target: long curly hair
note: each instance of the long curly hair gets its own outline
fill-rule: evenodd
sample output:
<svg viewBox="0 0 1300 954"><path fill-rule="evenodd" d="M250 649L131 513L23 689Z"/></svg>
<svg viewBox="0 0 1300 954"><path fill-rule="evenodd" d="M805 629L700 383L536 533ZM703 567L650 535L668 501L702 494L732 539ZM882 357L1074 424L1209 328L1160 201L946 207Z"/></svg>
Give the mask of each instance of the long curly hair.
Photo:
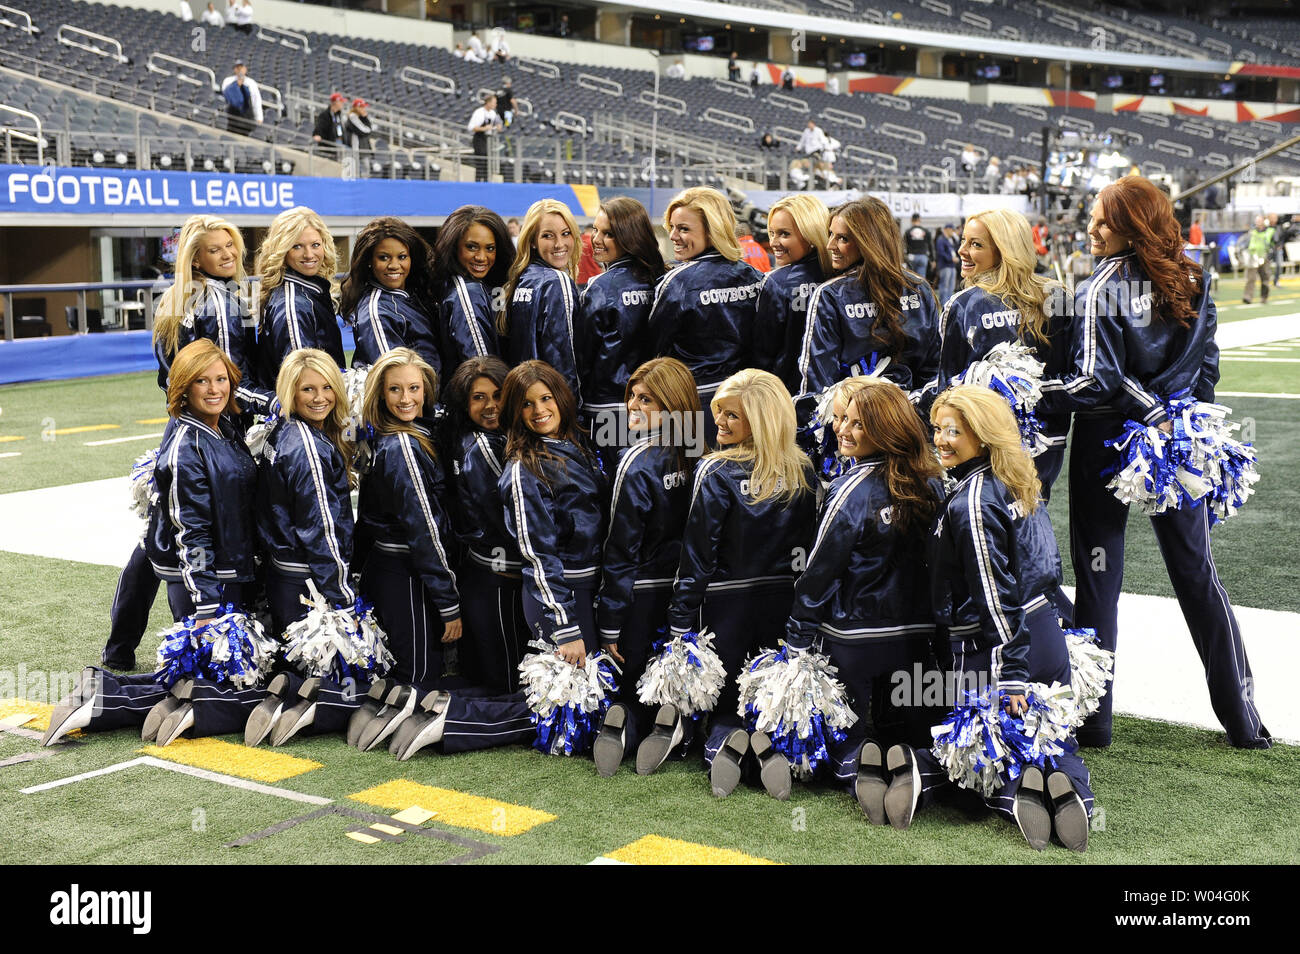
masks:
<svg viewBox="0 0 1300 954"><path fill-rule="evenodd" d="M476 223L492 232L495 248L495 259L493 265L483 280L483 285L488 288L505 286L516 254L514 244L505 223L497 213L483 206L467 205L458 208L449 215L441 226L434 244L433 257L435 271L449 281L453 275L469 277L459 260L460 245L468 228Z"/></svg>
<svg viewBox="0 0 1300 954"><path fill-rule="evenodd" d="M1032 339L1041 343L1048 342L1047 328L1048 320L1046 304L1050 298L1060 294L1061 286L1046 276L1035 274L1037 255L1033 245L1032 230L1028 220L1019 212L1003 208L994 208L975 213L967 219L967 230L972 222L980 222L988 232L1000 262L993 268L966 279L965 285L978 285L1021 312L1019 338L1023 343Z"/></svg>
<svg viewBox="0 0 1300 954"><path fill-rule="evenodd" d="M178 417L188 406L188 393L191 386L213 362L220 361L224 364L229 384L229 398L222 412L237 415L241 413L236 397L237 387L241 379L241 373L228 356L210 339L197 339L180 350L175 357L170 370L167 393L167 410L170 417Z"/></svg>
<svg viewBox="0 0 1300 954"><path fill-rule="evenodd" d="M155 315L153 340L162 343L167 354L175 353L179 340L179 331L182 321L195 310L205 291L205 285L196 262L197 250L208 232L227 232L233 241L237 262L236 273L230 280L244 289L247 281L245 266L245 244L240 230L229 222L216 216L199 214L186 219L178 239L174 283L160 298Z"/></svg>
<svg viewBox="0 0 1300 954"><path fill-rule="evenodd" d="M805 193L797 193L783 197L773 204L768 213L769 232L773 214L778 211L785 211L792 219L803 240L813 248L817 255L824 276L832 273L828 247L828 229L830 213L824 203L818 197Z"/></svg>
<svg viewBox="0 0 1300 954"><path fill-rule="evenodd" d="M938 396L931 408L930 419L936 426L943 408L950 408L957 413L976 440L986 447L994 475L1002 482L1021 505L1026 516L1040 506L1041 484L1032 458L1023 444L1015 416L1008 402L993 390L977 385L960 385L948 389Z"/></svg>
<svg viewBox="0 0 1300 954"><path fill-rule="evenodd" d="M313 229L320 235L322 250L318 275L328 281L332 300L337 301L339 289L336 273L338 269L338 255L334 239L321 217L313 210L303 205L283 211L274 218L255 258L255 272L259 277L257 295L259 317L272 291L283 283L287 266L286 256L293 248L304 229Z"/></svg>
<svg viewBox="0 0 1300 954"><path fill-rule="evenodd" d="M343 316L350 316L356 309L367 286L373 282L372 258L376 246L386 239L394 239L407 247L410 257L410 268L404 289L421 305L435 301L436 285L431 249L426 241L409 225L396 217L381 217L371 221L357 234L348 273L342 284L340 311Z"/></svg>
<svg viewBox="0 0 1300 954"><path fill-rule="evenodd" d="M632 260L632 271L640 280L653 284L666 272L667 268L646 209L641 203L628 197L616 196L601 203L599 211L606 215L609 225L609 231L620 250Z"/></svg>
<svg viewBox="0 0 1300 954"><path fill-rule="evenodd" d="M356 478L352 465L355 453L355 447L350 437L352 431L347 394L342 375L330 354L318 349L304 348L293 351L287 355L279 370L275 384L276 396L281 406L281 416L287 419L296 407L296 398L301 379L310 370L323 378L333 391L335 402L330 414L321 424L321 431L339 452L346 466L350 486L356 486Z"/></svg>
<svg viewBox="0 0 1300 954"><path fill-rule="evenodd" d="M916 411L900 387L885 379L866 377L854 380L862 382L844 400L850 421L855 417L867 427L871 440L885 456L885 479L893 510L892 526L905 533L916 527L929 527L939 502L929 482L939 477L941 469Z"/></svg>
<svg viewBox="0 0 1300 954"><path fill-rule="evenodd" d="M1103 188L1096 199L1102 218L1114 233L1130 242L1141 266L1154 288L1153 312L1158 321L1176 321L1183 327L1190 327L1199 315L1191 300L1204 288L1203 268L1184 253L1185 244L1169 198L1147 179L1131 174Z"/></svg>

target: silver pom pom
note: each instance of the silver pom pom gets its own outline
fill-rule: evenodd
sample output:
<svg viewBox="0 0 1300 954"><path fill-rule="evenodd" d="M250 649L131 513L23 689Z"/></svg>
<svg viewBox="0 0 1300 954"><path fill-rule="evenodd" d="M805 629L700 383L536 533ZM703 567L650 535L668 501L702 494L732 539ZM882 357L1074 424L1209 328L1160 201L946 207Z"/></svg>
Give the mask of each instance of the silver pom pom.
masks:
<svg viewBox="0 0 1300 954"><path fill-rule="evenodd" d="M347 396L349 412L354 424L359 428L363 419L364 392L366 380L370 369L370 365L363 365L350 368L344 372L345 391Z"/></svg>
<svg viewBox="0 0 1300 954"><path fill-rule="evenodd" d="M612 675L613 661L606 653L599 651L587 655L583 666L576 666L558 655L553 645L540 641L534 641L529 644L540 651L524 656L519 665L521 690L525 693L527 705L534 714L539 728L539 741L544 738L544 750L551 754L581 754L589 748L599 722L599 715L606 707L616 688Z"/></svg>
<svg viewBox="0 0 1300 954"><path fill-rule="evenodd" d="M1097 642L1095 631L1082 629L1065 629L1065 635L1071 670L1071 682L1075 703L1075 711L1070 724L1076 729L1088 717L1099 709L1101 701L1113 676L1115 654L1100 647Z"/></svg>
<svg viewBox="0 0 1300 954"><path fill-rule="evenodd" d="M974 362L963 372L953 379L953 384L971 384L989 388L1004 396L1016 412L1024 444L1035 457L1049 448L1041 430L1041 422L1032 416L1042 396L1042 379L1044 365L1028 346L1018 341L998 343L981 359Z"/></svg>
<svg viewBox="0 0 1300 954"><path fill-rule="evenodd" d="M267 440L278 422L278 418L263 416L259 415L254 423L247 430L245 437L245 442L251 454L255 460L263 457L266 451Z"/></svg>
<svg viewBox="0 0 1300 954"><path fill-rule="evenodd" d="M214 671L227 673L227 680L237 688L248 688L260 685L270 673L276 657L278 644L276 640L266 635L260 622L254 617L238 613L233 613L217 618L209 626L204 638L212 642L211 663ZM247 664L240 672L234 664L237 649ZM248 643L242 645L241 631ZM245 655L251 647L251 656Z"/></svg>
<svg viewBox="0 0 1300 954"><path fill-rule="evenodd" d="M159 450L154 449L136 458L130 473L130 490L131 498L130 507L141 519L148 519L150 510L158 499L157 487L154 478L154 470Z"/></svg>
<svg viewBox="0 0 1300 954"><path fill-rule="evenodd" d="M395 661L386 644L386 634L374 619L373 610L367 606L360 615L353 607L338 609L332 607L313 582L308 580L309 595L301 597L301 601L310 608L307 616L289 625L284 632L286 661L303 674L311 676L332 676L341 679L386 671Z"/></svg>
<svg viewBox="0 0 1300 954"><path fill-rule="evenodd" d="M697 634L689 633L669 639L660 653L649 662L637 685L638 699L648 706L673 705L686 717L712 711L726 682L727 675L716 652L712 647L714 634L705 628Z"/></svg>

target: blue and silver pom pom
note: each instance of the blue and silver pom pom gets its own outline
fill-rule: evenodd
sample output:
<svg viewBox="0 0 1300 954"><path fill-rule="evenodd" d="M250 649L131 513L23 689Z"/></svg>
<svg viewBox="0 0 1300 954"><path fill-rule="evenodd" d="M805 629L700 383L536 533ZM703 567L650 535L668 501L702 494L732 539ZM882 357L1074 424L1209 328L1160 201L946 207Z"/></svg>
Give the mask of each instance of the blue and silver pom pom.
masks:
<svg viewBox="0 0 1300 954"><path fill-rule="evenodd" d="M1090 628L1073 628L1064 630L1071 670L1071 687L1074 695L1075 709L1072 725L1076 729L1092 714L1097 711L1113 677L1115 654L1099 647L1096 631Z"/></svg>
<svg viewBox="0 0 1300 954"><path fill-rule="evenodd" d="M602 651L588 654L584 666L576 666L557 655L553 645L538 640L529 644L540 651L526 655L520 663L521 686L538 732L533 747L550 755L583 755L589 751L617 688L614 661Z"/></svg>
<svg viewBox="0 0 1300 954"><path fill-rule="evenodd" d="M258 686L270 672L276 656L277 642L265 635L262 625L255 619L239 612L228 603L211 622L197 627L193 616L187 618L162 633L157 655L156 681L169 688L180 678L202 678L217 682L227 682L239 689Z"/></svg>
<svg viewBox="0 0 1300 954"><path fill-rule="evenodd" d="M1071 687L1054 683L1051 687L1032 683L1026 694L1027 710L1022 716L1013 717L1003 708L1007 695L992 688L979 695L969 691L942 723L931 730L934 740L932 751L955 784L987 796L993 794L1009 780L1018 778L1026 764L1043 768L1047 760L1074 749L1071 724L1075 714L1075 702Z"/></svg>
<svg viewBox="0 0 1300 954"><path fill-rule="evenodd" d="M1042 396L1041 386L1044 364L1036 358L1032 350L1019 341L998 343L983 358L972 363L965 371L953 378L953 384L970 384L988 387L1003 396L1010 404L1015 414L1024 446L1035 456L1047 450L1049 446L1044 438L1042 421L1037 417L1035 410Z"/></svg>
<svg viewBox="0 0 1300 954"><path fill-rule="evenodd" d="M310 608L306 617L291 624L285 630L285 660L305 676L328 676L341 683L350 678L365 684L386 671L395 661L386 644L386 635L375 619L372 605L358 597L353 607L332 607L312 581L308 581L309 595L300 598Z"/></svg>
<svg viewBox="0 0 1300 954"><path fill-rule="evenodd" d="M698 633L694 631L654 643L654 655L636 685L640 702L650 706L672 704L686 718L713 711L726 681L726 672L719 657L712 646L714 634L705 629Z"/></svg>
<svg viewBox="0 0 1300 954"><path fill-rule="evenodd" d="M851 708L845 688L835 676L837 670L828 657L815 652L782 646L779 650L763 652L747 663L744 670L737 678L739 693L738 713L745 719L748 730L766 733L771 739L774 750L786 756L796 777L810 778L828 758L827 744L832 741L842 742L858 717Z"/></svg>
<svg viewBox="0 0 1300 954"><path fill-rule="evenodd" d="M841 365L842 379L818 393L803 396L796 400L797 416L802 419L807 415L807 423L796 431L796 444L809 456L822 482L828 485L844 473L853 462L840 456L838 440L831 425L835 395L845 381L860 377L881 377L891 361L888 356L881 358L874 351L870 356L861 358L851 366ZM808 404L815 408L809 416L807 409Z"/></svg>
<svg viewBox="0 0 1300 954"><path fill-rule="evenodd" d="M140 518L148 519L151 508L158 500L158 495L154 472L159 450L156 448L136 458L130 473L131 500L130 507Z"/></svg>
<svg viewBox="0 0 1300 954"><path fill-rule="evenodd" d="M257 415L253 424L247 428L244 440L254 460L263 458L267 448L267 441L280 419L276 417Z"/></svg>
<svg viewBox="0 0 1300 954"><path fill-rule="evenodd" d="M355 424L359 427L363 419L364 394L366 381L371 365L362 365L345 370L343 374L348 405L349 414Z"/></svg>

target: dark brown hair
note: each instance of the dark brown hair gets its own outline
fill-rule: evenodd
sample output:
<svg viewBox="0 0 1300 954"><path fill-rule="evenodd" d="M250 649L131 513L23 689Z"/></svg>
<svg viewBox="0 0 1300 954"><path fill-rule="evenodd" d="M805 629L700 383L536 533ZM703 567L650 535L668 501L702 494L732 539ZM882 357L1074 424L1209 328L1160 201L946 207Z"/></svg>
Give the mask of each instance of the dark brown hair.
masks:
<svg viewBox="0 0 1300 954"><path fill-rule="evenodd" d="M366 288L374 280L371 261L375 247L386 239L393 239L407 246L411 261L404 290L425 308L435 300L436 285L431 250L428 244L410 225L395 217L382 217L371 221L357 235L348 273L342 284L340 311L345 318L354 312Z"/></svg>
<svg viewBox="0 0 1300 954"><path fill-rule="evenodd" d="M609 221L609 230L621 251L633 260L633 272L640 280L653 284L666 272L667 268L646 209L640 202L625 196L617 196L601 203L599 210L605 213Z"/></svg>
<svg viewBox="0 0 1300 954"><path fill-rule="evenodd" d="M468 414L470 392L474 381L480 377L486 377L499 388L503 388L509 369L503 360L495 356L474 356L459 365L444 385L442 402L449 413L451 432L459 436L467 433L475 427Z"/></svg>
<svg viewBox="0 0 1300 954"><path fill-rule="evenodd" d="M939 502L928 481L940 477L941 471L919 417L902 389L893 383L882 379L868 379L846 402L868 428L870 438L885 456L885 477L893 511L892 526L905 533L917 528L928 528Z"/></svg>
<svg viewBox="0 0 1300 954"><path fill-rule="evenodd" d="M503 384L502 415L507 434L506 461L517 459L533 474L546 483L547 477L542 467L542 460L548 458L563 464L563 460L546 449L543 437L529 428L523 420L523 413L527 392L534 384L541 383L552 392L560 418L560 423L556 436L570 441L587 453L583 440L583 433L577 422L577 404L572 391L562 375L548 363L535 359L522 362L508 373Z"/></svg>

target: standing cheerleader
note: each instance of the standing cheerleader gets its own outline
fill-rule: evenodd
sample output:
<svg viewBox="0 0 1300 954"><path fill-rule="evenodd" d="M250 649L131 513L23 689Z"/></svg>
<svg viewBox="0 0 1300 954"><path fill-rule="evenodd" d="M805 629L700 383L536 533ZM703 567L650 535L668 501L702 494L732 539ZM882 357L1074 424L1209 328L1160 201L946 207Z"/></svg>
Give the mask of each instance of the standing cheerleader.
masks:
<svg viewBox="0 0 1300 954"><path fill-rule="evenodd" d="M1060 302L1060 285L1034 272L1037 262L1030 225L1023 215L1010 209L993 209L971 215L966 224L959 251L963 288L946 303L940 323L940 353L937 379L925 387L928 400L950 387L952 380L1003 342L1020 342L1044 365L1044 378L1058 378L1064 368L1069 345L1068 319L1051 313L1053 302ZM1062 465L1070 421L1068 413L1050 415L1043 420L1043 439L1047 448L1034 457L1045 501ZM928 410L928 401L923 399L922 410Z"/></svg>
<svg viewBox="0 0 1300 954"><path fill-rule="evenodd" d="M507 227L498 214L481 206L462 206L449 215L439 231L434 248L435 273L442 277L443 285L437 308L437 322L444 371L449 375L470 358L500 355L494 313L503 306L493 306L493 295L507 283L515 252Z"/></svg>
<svg viewBox="0 0 1300 954"><path fill-rule="evenodd" d="M518 666L527 641L522 612L522 557L507 524L497 486L505 467L506 436L501 422L502 390L509 368L496 357L471 358L457 368L444 389L444 404L449 416L449 451L452 477L450 505L452 524L466 554L458 581L467 636L459 647L464 675L475 685L506 692L518 689Z"/></svg>
<svg viewBox="0 0 1300 954"><path fill-rule="evenodd" d="M572 664L583 666L587 655L598 648L593 604L599 575L607 486L597 460L583 445L574 396L557 370L540 361L530 360L511 370L502 390L502 415L507 427L506 467L498 485L507 525L524 559L524 612L530 635L556 647L557 654Z"/></svg>
<svg viewBox="0 0 1300 954"><path fill-rule="evenodd" d="M167 409L174 422L161 446L154 472L159 501L152 509L144 548L157 576L165 582L173 618L196 632L228 611L243 612L252 605L256 540L253 516L257 471L235 418L241 412L235 398L241 374L227 354L211 341L202 338L183 347L171 362ZM252 706L266 694L260 689L184 677L168 688L152 674L119 677L88 667L74 692L54 710L44 744L52 744L76 727L97 731L144 724L144 740L166 745L190 728L196 737L236 732L242 727Z"/></svg>
<svg viewBox="0 0 1300 954"><path fill-rule="evenodd" d="M618 196L602 204L592 225L592 248L596 261L606 269L585 285L581 295L582 380L586 382L583 410L588 428L594 437L604 425L615 428L626 399L629 376L651 354L646 329L655 284L663 275L666 268L646 210L638 201ZM597 445L613 459L613 442L598 440Z"/></svg>
<svg viewBox="0 0 1300 954"><path fill-rule="evenodd" d="M1104 649L1116 648L1118 603L1123 578L1125 529L1129 509L1109 492L1103 474L1116 464L1116 452L1104 443L1121 436L1128 418L1170 432L1168 402L1189 392L1197 401L1212 403L1218 376L1218 349L1214 342L1217 314L1203 270L1186 256L1169 199L1146 179L1130 175L1103 189L1092 209L1089 232L1098 264L1091 278L1077 290L1069 370L1059 382L1046 382L1040 409L1047 413L1075 411L1070 474L1070 547L1077 583L1075 625L1094 628ZM1234 748L1268 748L1272 742L1254 703L1253 680L1238 624L1216 570L1210 547L1208 505L1199 502L1151 515L1151 523L1173 587L1205 669L1212 705ZM1111 695L1107 694L1100 709L1079 732L1081 744L1103 746L1111 741Z"/></svg>
<svg viewBox="0 0 1300 954"><path fill-rule="evenodd" d="M820 393L866 361L866 370L888 358L883 375L907 391L915 403L922 387L934 377L939 360L938 309L934 293L924 279L904 268L899 233L888 207L875 197L853 201L833 211L829 229L830 264L836 275L817 288L809 305L807 326L798 363L801 395Z"/></svg>
<svg viewBox="0 0 1300 954"><path fill-rule="evenodd" d="M387 352L400 347L413 349L438 375L441 365L435 326L426 307L437 299L429 246L416 231L399 218L383 217L369 222L356 237L349 273L343 282L341 312L355 331L356 344L353 367L373 365Z"/></svg>
<svg viewBox="0 0 1300 954"><path fill-rule="evenodd" d="M932 599L936 622L947 628L954 661L955 688L990 696L990 704L1016 718L1030 712L1029 698L1044 686L1072 684L1069 651L1049 597L1060 579L1060 562L1055 539L1040 496L1040 483L1009 406L1002 397L982 386L962 385L943 392L930 410L939 460L956 482L943 504L930 543ZM989 807L1017 823L1029 844L1042 851L1053 832L1070 849L1086 851L1092 799L1088 771L1068 738L1062 753L1008 772L1009 764L999 767L999 786L983 794ZM883 799L883 809L894 828L908 828L922 794L947 782L948 774L931 751L896 744L887 754L886 767L891 777ZM1051 814L1044 793L1050 794Z"/></svg>
<svg viewBox="0 0 1300 954"><path fill-rule="evenodd" d="M546 362L559 372L577 400L582 401L575 345L575 314L578 303L577 276L578 272L577 225L567 206L557 200L543 199L533 204L526 214L518 240L518 251L510 270L505 296L506 308L499 319L498 330L506 337L505 356L511 366L534 359Z"/></svg>
<svg viewBox="0 0 1300 954"><path fill-rule="evenodd" d="M821 200L809 194L796 194L779 199L768 213L768 233L776 268L765 276L758 294L753 337L753 365L778 375L791 394L799 392L800 378L797 363L806 328L808 308L813 292L830 271L830 255L827 247L829 212Z"/></svg>
<svg viewBox="0 0 1300 954"><path fill-rule="evenodd" d="M823 645L848 690L857 721L844 742L829 744L830 765L839 781L855 784L857 797L873 823L884 824L884 785L879 772L888 743L879 724L868 734L873 707L880 712L897 674L903 674L914 695L922 689L915 675L930 667L930 640L934 633L925 548L934 514L943 495L940 470L922 424L902 390L890 382L870 377L845 380L836 390L833 407L840 454L852 463L833 483L822 506L817 536L804 571L795 584L794 601L786 628L786 645L799 651ZM905 741L919 745L928 742L930 719L916 699L902 707Z"/></svg>
<svg viewBox="0 0 1300 954"><path fill-rule="evenodd" d="M320 217L311 209L301 206L282 212L274 219L257 255L256 270L259 277L260 317L258 335L259 367L263 382L270 387L275 385L281 364L290 352L304 348L318 349L327 353L338 368L344 366L344 352L335 303L338 291L335 275L338 263L334 239Z"/></svg>
<svg viewBox="0 0 1300 954"><path fill-rule="evenodd" d="M711 405L717 428L718 451L706 456L697 467L676 580L667 615L673 637L707 628L715 634L714 646L728 678L715 707L705 753L714 794L725 798L740 780L742 761L752 746L737 710L739 694L736 679L747 657L765 645L774 645L782 635L793 596L794 582L805 561L815 526L815 483L810 462L796 446L794 409L787 391L773 374L748 368L721 382ZM656 768L682 737L681 715L667 705L657 714L655 732L642 747L655 740ZM771 757L769 741L755 733L754 755L764 761Z"/></svg>
<svg viewBox="0 0 1300 954"><path fill-rule="evenodd" d="M694 379L684 365L672 358L654 358L637 368L628 380L625 399L629 432L638 437L620 458L614 482L597 619L600 640L623 669L618 702L610 707L592 751L600 775L613 776L626 751L636 747L651 725L653 713L638 700L637 683L650 657L652 642L666 630L668 604L681 553L681 539L689 507L691 479L695 463L686 446L687 434L695 435L700 411Z"/></svg>
<svg viewBox="0 0 1300 954"><path fill-rule="evenodd" d="M750 361L755 303L762 275L743 261L736 235L736 219L728 198L716 190L699 186L681 192L668 206L665 223L679 265L662 278L657 287L649 318L649 327L655 355L678 358L696 377L701 406L707 406L723 380L743 368ZM716 437L711 427L707 436L710 446L714 446Z"/></svg>
<svg viewBox="0 0 1300 954"><path fill-rule="evenodd" d="M410 348L397 348L380 357L366 378L363 418L373 431L371 463L361 482L357 524L371 542L362 571L362 590L371 598L395 661L389 674L396 682L431 687L443 679L443 644L458 641L462 632L458 588L446 547L447 523L442 504L443 478L427 416L433 412L437 396L437 378L429 364ZM404 698L414 708L413 694Z"/></svg>

